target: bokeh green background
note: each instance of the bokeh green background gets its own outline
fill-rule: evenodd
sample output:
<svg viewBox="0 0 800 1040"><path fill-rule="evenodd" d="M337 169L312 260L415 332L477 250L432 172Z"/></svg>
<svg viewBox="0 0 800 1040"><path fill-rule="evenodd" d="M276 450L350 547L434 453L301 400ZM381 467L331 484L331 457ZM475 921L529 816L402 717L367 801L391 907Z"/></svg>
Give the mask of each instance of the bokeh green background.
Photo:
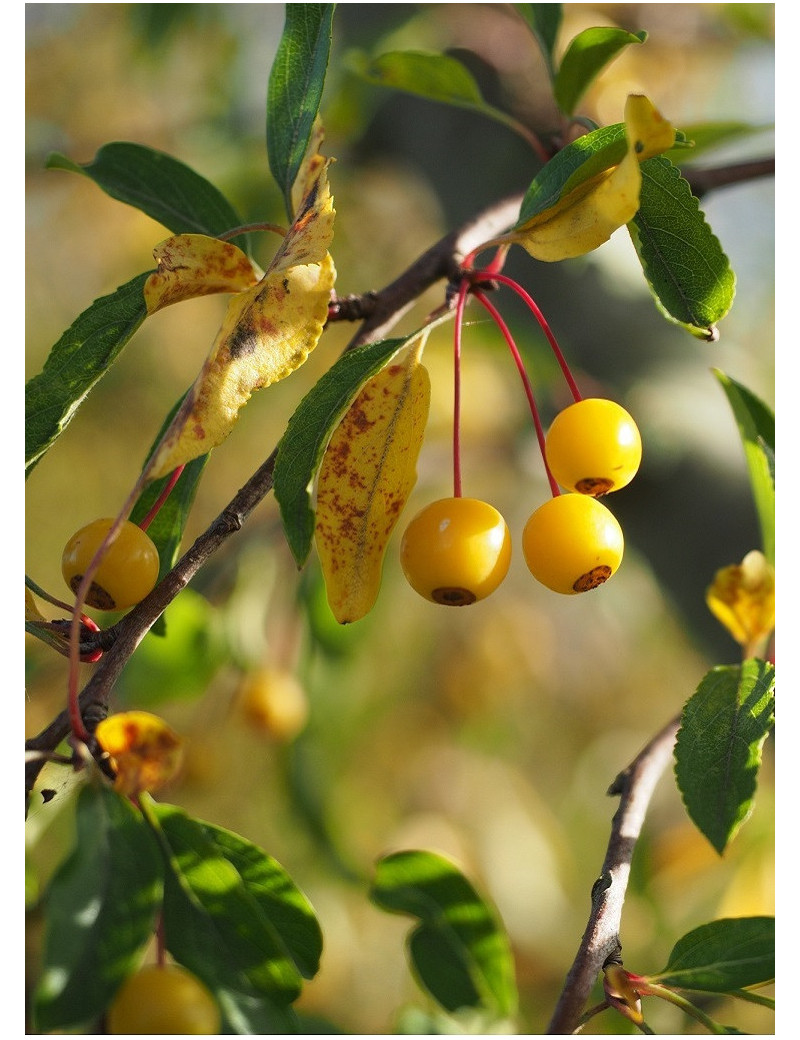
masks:
<svg viewBox="0 0 800 1040"><path fill-rule="evenodd" d="M513 254L507 268L539 301L584 391L616 397L637 416L646 449L637 479L609 502L626 532L626 559L612 582L589 596L563 599L534 584L517 550L508 580L493 597L466 610L445 610L419 599L403 581L392 540L378 603L369 618L340 630L328 614L314 559L299 576L282 539L275 502L270 496L172 608L166 641L148 637L120 683L113 707L149 707L172 721L189 738L188 768L164 797L261 844L289 870L317 908L326 941L321 974L307 986L299 1007L353 1034L392 1032L404 1007L426 1003L408 975L402 943L409 925L370 906L364 888L376 856L399 847L425 847L450 853L498 907L514 945L522 1000L520 1032L542 1032L580 939L616 803L604 793L616 774L682 705L710 666L737 661L739 648L708 613L703 595L715 572L760 544L741 444L713 366L774 404L774 187L765 179L713 192L702 205L737 274L737 297L716 344L698 342L659 317L624 231L590 257L550 266ZM90 302L148 268L164 227L103 195L88 179L43 168L52 150L86 163L109 140L136 141L171 153L219 186L247 220L282 220L280 197L269 175L264 142L266 82L284 19L280 4L30 4L26 13L26 376L37 374L57 337ZM322 107L337 215L334 250L340 294L381 288L446 231L503 195L524 190L537 168L526 143L482 116L367 86L348 70L354 54L403 47L450 50L470 65L488 101L543 129L555 125L541 58L509 4L338 5L331 68ZM225 301L207 298L168 309L146 322L28 482L26 572L59 595L61 547L89 519L118 511L167 410L195 376L216 331ZM560 47L589 24L614 24L651 33L646 45L627 50L591 89L581 109L601 123L619 121L627 92L644 90L676 127L713 120L740 120L764 129L702 158L705 165L773 153L774 7L768 4L566 4ZM662 967L676 938L714 916L772 913L774 904L771 741L755 812L722 860L691 826L669 775L659 786L636 857L621 933L626 966L644 972ZM516 533L548 492L518 375L496 330L476 312L465 334L463 461L465 493L493 501ZM186 540L201 532L272 449L300 398L344 347L353 330L336 325L298 374L255 397L205 471ZM271 740L246 723L236 704L241 674L264 663L296 671L307 693L309 721L294 741ZM447 327L425 349L434 387L432 412L408 514L450 491L451 345ZM525 355L546 419L568 398L535 323L513 298L496 295ZM63 660L28 642L27 734L38 732L65 703ZM30 814L30 861L39 890L69 841L69 798L63 794ZM771 1031L767 1013L738 1004L722 1016L749 1032ZM442 297L430 292L397 329L411 330ZM687 1028L670 1010L653 1009L649 1019L661 1032ZM41 922L32 910L29 954L34 978ZM587 1031L626 1032L608 1012ZM256 242L263 266L275 244L266 234Z"/></svg>

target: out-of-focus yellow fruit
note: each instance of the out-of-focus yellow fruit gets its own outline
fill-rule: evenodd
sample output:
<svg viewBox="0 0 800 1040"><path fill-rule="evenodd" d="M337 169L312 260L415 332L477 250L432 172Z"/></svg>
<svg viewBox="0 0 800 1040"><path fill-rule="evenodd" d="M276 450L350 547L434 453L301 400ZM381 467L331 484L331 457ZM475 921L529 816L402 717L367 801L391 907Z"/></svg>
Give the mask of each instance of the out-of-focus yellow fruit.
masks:
<svg viewBox="0 0 800 1040"><path fill-rule="evenodd" d="M281 742L291 741L300 733L307 721L309 710L308 699L304 688L296 676L290 671L275 667L262 667L248 674L243 680L238 697L238 707L243 717L255 730Z"/></svg>

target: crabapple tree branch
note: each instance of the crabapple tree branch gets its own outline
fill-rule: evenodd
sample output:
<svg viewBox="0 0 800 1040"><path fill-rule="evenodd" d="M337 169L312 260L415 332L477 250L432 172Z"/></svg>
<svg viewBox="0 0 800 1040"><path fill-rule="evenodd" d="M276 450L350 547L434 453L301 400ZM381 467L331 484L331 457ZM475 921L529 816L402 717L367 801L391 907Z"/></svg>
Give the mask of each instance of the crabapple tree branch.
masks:
<svg viewBox="0 0 800 1040"><path fill-rule="evenodd" d="M164 610L229 536L240 529L250 513L272 489L275 449L158 586L119 622L96 637L85 649L103 648L104 654L80 695L80 710L90 719L104 716L110 694L128 659ZM523 196L517 195L493 204L468 223L444 236L383 289L331 301L328 320L362 322L346 350L384 337L428 288L443 280L449 282L458 275L463 258L482 243L495 237L514 223ZM26 742L26 798L30 793L47 757L70 733L69 717L65 710L37 735ZM766 176L774 171L774 159L694 172L687 176L695 192Z"/></svg>
<svg viewBox="0 0 800 1040"><path fill-rule="evenodd" d="M104 716L111 692L129 658L167 607L229 536L240 529L251 512L272 490L276 448L154 590L115 625L99 634L93 645L103 649L104 653L91 677L81 692L79 702L81 714L96 722ZM520 196L514 196L493 205L467 224L445 236L424 253L401 275L382 290L331 304L331 320L361 320L362 324L346 349L380 339L396 324L419 297L431 286L455 275L464 256L483 241L495 236L513 223L520 204ZM66 709L37 735L26 742L26 799L31 792L48 753L53 751L70 733L69 717Z"/></svg>
<svg viewBox="0 0 800 1040"><path fill-rule="evenodd" d="M621 946L619 938L620 925L633 854L655 786L671 758L680 720L676 718L668 723L615 779L608 791L611 796L620 795L620 802L612 821L611 832L601 873L592 887L590 916L579 947L546 1033L571 1035L577 1027L593 986L606 963L620 961Z"/></svg>
<svg viewBox="0 0 800 1040"><path fill-rule="evenodd" d="M111 692L125 664L160 615L225 540L240 528L251 511L271 491L276 450L266 460L152 593L113 627L99 634L96 644L106 652L80 695L80 708L85 714L94 705L105 710ZM328 320L360 321L361 325L347 349L382 338L397 323L424 291L441 280L451 281L458 273L461 261L471 250L505 230L514 222L522 198L518 194L489 207L470 222L439 240L384 289L332 301ZM36 736L26 742L26 798L32 789L48 753L53 751L70 733L69 717L65 710ZM735 183L774 173L774 159L696 172L689 178L694 190L700 194L712 187Z"/></svg>

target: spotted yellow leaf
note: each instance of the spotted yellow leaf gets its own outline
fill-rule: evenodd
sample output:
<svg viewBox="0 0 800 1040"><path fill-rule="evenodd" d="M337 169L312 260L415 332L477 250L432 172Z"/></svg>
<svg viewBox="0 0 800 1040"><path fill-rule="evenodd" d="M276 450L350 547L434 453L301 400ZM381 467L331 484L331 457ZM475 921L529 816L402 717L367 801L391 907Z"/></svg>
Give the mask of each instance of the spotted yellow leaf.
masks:
<svg viewBox="0 0 800 1040"><path fill-rule="evenodd" d="M298 171L292 189L292 199L293 213L297 213L310 189L316 180L320 168L329 162L320 153L324 140L324 128L321 120L318 116L314 123L307 147L305 157Z"/></svg>
<svg viewBox="0 0 800 1040"><path fill-rule="evenodd" d="M706 592L707 605L716 618L725 626L736 641L747 647L754 647L770 635L775 625L775 570L760 551L755 550L747 554L740 564L728 566L717 571L712 584Z"/></svg>
<svg viewBox="0 0 800 1040"><path fill-rule="evenodd" d="M148 316L168 305L195 297L217 293L238 293L246 290L263 278L263 273L241 249L231 243L200 234L183 234L170 237L157 245L153 251L158 269L145 281L144 294Z"/></svg>
<svg viewBox="0 0 800 1040"><path fill-rule="evenodd" d="M302 365L319 340L327 318L329 299L335 280L335 267L328 251L333 235L334 210L327 180L327 162L317 169L297 216L263 278L255 285L231 298L222 326L209 356L148 464L147 478L153 480L206 453L224 441L253 392L286 377Z"/></svg>
<svg viewBox="0 0 800 1040"><path fill-rule="evenodd" d="M182 763L183 745L181 738L158 716L144 711L131 711L114 714L97 725L95 735L100 746L109 756L116 774L115 789L127 796L136 796L146 791L151 792L163 786L176 775Z"/></svg>
<svg viewBox="0 0 800 1040"><path fill-rule="evenodd" d="M387 543L416 480L416 463L422 443L430 399L430 383L427 371L420 361L421 346L378 372L364 385L332 435L319 471L316 504L315 541L323 572L329 604L336 620L342 624L358 620L367 614L377 598Z"/></svg>
<svg viewBox="0 0 800 1040"><path fill-rule="evenodd" d="M582 255L595 249L608 240L615 231L632 220L639 208L641 185L640 163L671 148L675 140L675 130L644 95L629 95L625 107L626 153L620 162L578 185L555 203L496 241L503 243L517 242L538 260L557 261Z"/></svg>

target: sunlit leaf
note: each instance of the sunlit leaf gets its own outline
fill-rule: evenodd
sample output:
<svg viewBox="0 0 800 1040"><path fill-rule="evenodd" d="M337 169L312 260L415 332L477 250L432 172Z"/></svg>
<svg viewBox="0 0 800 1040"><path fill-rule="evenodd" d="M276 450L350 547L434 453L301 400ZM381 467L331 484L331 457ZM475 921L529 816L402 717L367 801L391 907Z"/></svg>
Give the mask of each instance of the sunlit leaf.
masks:
<svg viewBox="0 0 800 1040"><path fill-rule="evenodd" d="M674 946L664 970L650 977L649 981L676 988L717 993L724 993L768 983L775 978L775 922L772 916L721 919L702 925L683 936Z"/></svg>
<svg viewBox="0 0 800 1040"><path fill-rule="evenodd" d="M640 166L644 160L671 147L675 139L675 130L643 95L630 95L626 103L624 129L618 126L592 132L561 151L534 180L522 202L519 221L512 230L491 243L518 243L538 260L557 261L585 254L607 241L613 232L630 221L638 209L642 178Z"/></svg>
<svg viewBox="0 0 800 1040"><path fill-rule="evenodd" d="M473 75L461 61L451 55L433 52L408 50L387 52L369 60L353 54L350 58L350 68L372 85L403 91L436 102L474 111L511 127L515 127L515 121L505 112L486 102Z"/></svg>
<svg viewBox="0 0 800 1040"><path fill-rule="evenodd" d="M181 766L183 755L183 741L159 716L142 711L127 711L113 714L98 724L95 733L98 743L109 756L116 775L115 790L127 796L137 796L143 792L155 791L174 778Z"/></svg>
<svg viewBox="0 0 800 1040"><path fill-rule="evenodd" d="M669 160L679 165L693 163L697 157L716 147L730 143L775 128L770 125L757 125L731 120L697 124L682 124L682 131L691 147L688 151L685 146L665 153Z"/></svg>
<svg viewBox="0 0 800 1040"><path fill-rule="evenodd" d="M746 647L759 643L769 636L775 626L775 570L760 551L753 551L745 556L741 563L717 570L712 584L706 592L706 602L714 616L725 626L736 641Z"/></svg>
<svg viewBox="0 0 800 1040"><path fill-rule="evenodd" d="M270 169L283 194L289 217L295 214L292 190L307 151L322 97L330 51L332 27L335 4L289 3L286 7L286 18L283 32L270 73L268 86L266 140Z"/></svg>
<svg viewBox="0 0 800 1040"><path fill-rule="evenodd" d="M383 369L365 383L330 439L320 468L317 487L315 538L332 612L340 624L359 620L371 609L377 597L387 543L416 481L416 463L424 434L430 399L430 383L427 371L420 362L421 346Z"/></svg>
<svg viewBox="0 0 800 1040"><path fill-rule="evenodd" d="M719 666L709 671L684 707L675 748L675 777L689 817L721 855L752 810L764 742L774 723L774 667L765 661L753 658L738 666Z"/></svg>
<svg viewBox="0 0 800 1040"><path fill-rule="evenodd" d="M295 220L262 280L250 289L232 297L211 353L193 387L189 390L147 468L148 479L161 477L222 443L230 433L241 410L254 392L281 380L300 367L317 344L327 318L330 295L335 279L335 269L328 250L333 234L333 206L327 182L326 166L321 166Z"/></svg>
<svg viewBox="0 0 800 1040"><path fill-rule="evenodd" d="M642 183L639 208L628 227L646 278L659 308L665 316L699 337L712 340L716 335L715 325L731 308L735 290L735 276L717 238L710 229L687 181L680 176L679 170L666 159L658 156L641 165Z"/></svg>
<svg viewBox="0 0 800 1040"><path fill-rule="evenodd" d="M554 93L557 104L564 114L572 115L585 92L600 73L624 48L635 43L643 43L647 37L646 31L631 33L618 27L590 27L579 33L570 43L560 63L554 82Z"/></svg>
<svg viewBox="0 0 800 1040"><path fill-rule="evenodd" d="M167 239L157 245L153 253L158 268L148 278L143 289L149 316L164 307L180 301L210 294L242 292L257 283L264 275L242 251L231 243L201 235L178 235Z"/></svg>
<svg viewBox="0 0 800 1040"><path fill-rule="evenodd" d="M299 994L303 979L277 927L266 913L262 887L255 893L245 873L240 873L241 856L229 857L226 847L215 840L217 829L194 819L176 806L153 803L150 809L169 851L164 900L165 945L173 956L201 979L218 999L230 1031L255 1034L296 1032L294 1014L289 1006Z"/></svg>
<svg viewBox="0 0 800 1040"><path fill-rule="evenodd" d="M92 162L80 164L56 153L48 158L47 167L80 173L88 177L111 197L138 209L176 234L193 233L214 236L240 226L242 222L235 210L219 190L185 164L169 155L143 145L127 142L112 142L101 146ZM246 244L246 234L241 239Z"/></svg>
<svg viewBox="0 0 800 1040"><path fill-rule="evenodd" d="M274 471L274 493L279 505L286 537L298 567L304 564L311 548L314 531L314 513L311 507L311 488L326 445L333 430L363 383L415 337L390 339L368 344L346 351L305 396L291 418L278 446Z"/></svg>
<svg viewBox="0 0 800 1040"><path fill-rule="evenodd" d="M773 411L759 398L744 386L717 369L712 369L724 390L735 417L743 444L753 494L760 526L764 554L770 563L775 564L775 419Z"/></svg>
<svg viewBox="0 0 800 1040"><path fill-rule="evenodd" d="M405 851L388 855L378 862L370 896L376 904L386 910L419 918L420 923L410 935L409 946L412 962L420 982L447 1011L468 1007L484 1008L503 1020L516 1011L517 999L513 960L506 935L492 908L484 901L454 864L440 855L424 851Z"/></svg>
<svg viewBox="0 0 800 1040"><path fill-rule="evenodd" d="M79 1031L92 1036L97 1018L105 1011L119 986L136 966L154 932L161 903L163 880L163 858L151 832L127 799L111 791L105 784L84 785L77 795L76 842L73 850L52 878L45 897L46 917L42 973L33 998L33 1013L38 1033Z"/></svg>
<svg viewBox="0 0 800 1040"><path fill-rule="evenodd" d="M147 316L142 291L147 274L141 274L109 295L99 298L73 322L52 348L41 372L29 380L25 389L25 444L26 476L67 427L84 399L108 369Z"/></svg>
<svg viewBox="0 0 800 1040"><path fill-rule="evenodd" d="M237 870L248 892L256 901L267 918L280 936L301 974L308 979L313 978L319 970L322 951L322 932L310 902L279 863L251 842L230 831L204 822L202 826L216 847Z"/></svg>

